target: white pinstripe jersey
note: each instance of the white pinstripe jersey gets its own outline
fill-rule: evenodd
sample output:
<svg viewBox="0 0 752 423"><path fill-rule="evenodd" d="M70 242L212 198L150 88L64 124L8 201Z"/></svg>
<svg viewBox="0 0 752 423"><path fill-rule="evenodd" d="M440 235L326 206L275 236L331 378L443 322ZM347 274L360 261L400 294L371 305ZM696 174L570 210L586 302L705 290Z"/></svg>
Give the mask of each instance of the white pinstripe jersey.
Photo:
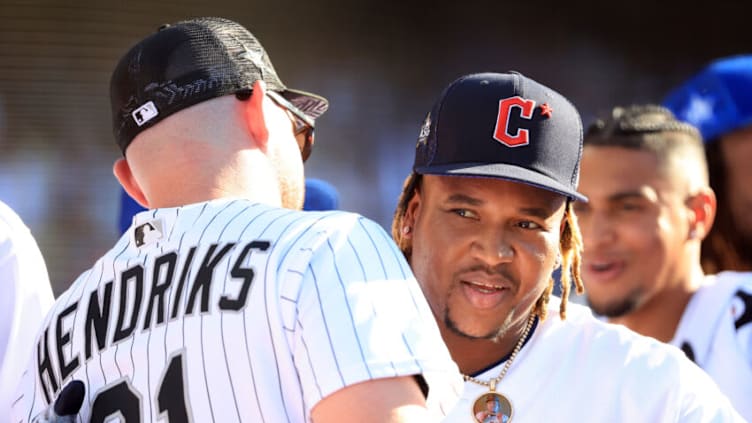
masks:
<svg viewBox="0 0 752 423"><path fill-rule="evenodd" d="M429 404L438 415L450 407L463 386L459 373L441 339L432 314L403 257L381 226L356 214L341 212L299 212L230 199L139 213L118 243L58 299L40 334L14 409L19 421L26 422L45 409L67 381L81 379L87 387L79 422L99 423L116 414L128 422L302 422L310 419L310 412L319 400L343 387L370 379L423 373L429 385Z"/></svg>

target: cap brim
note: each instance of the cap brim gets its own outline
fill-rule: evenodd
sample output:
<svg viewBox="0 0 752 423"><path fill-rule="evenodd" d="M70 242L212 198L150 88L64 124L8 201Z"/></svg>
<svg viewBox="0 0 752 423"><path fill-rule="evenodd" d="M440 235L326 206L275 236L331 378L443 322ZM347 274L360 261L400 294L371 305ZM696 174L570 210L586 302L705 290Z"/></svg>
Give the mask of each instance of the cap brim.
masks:
<svg viewBox="0 0 752 423"><path fill-rule="evenodd" d="M579 193L549 177L531 170L513 165L497 163L490 164L464 163L437 166L419 167L415 169L416 173L423 174L457 176L484 177L502 179L522 183L557 193L578 201L588 202L588 198Z"/></svg>
<svg viewBox="0 0 752 423"><path fill-rule="evenodd" d="M328 100L323 97L310 93L298 90L287 89L280 93L283 97L309 117L316 119L328 110L329 104Z"/></svg>

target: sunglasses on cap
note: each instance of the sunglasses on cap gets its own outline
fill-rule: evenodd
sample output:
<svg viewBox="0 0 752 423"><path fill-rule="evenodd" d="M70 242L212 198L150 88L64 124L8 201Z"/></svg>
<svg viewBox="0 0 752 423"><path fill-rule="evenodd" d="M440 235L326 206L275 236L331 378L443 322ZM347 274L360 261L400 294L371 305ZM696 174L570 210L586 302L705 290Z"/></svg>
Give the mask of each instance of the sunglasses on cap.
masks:
<svg viewBox="0 0 752 423"><path fill-rule="evenodd" d="M314 133L315 123L314 119L306 115L299 109L278 93L273 91L266 91L267 96L286 111L293 124L294 135L298 142L303 162L305 162L311 154L314 141ZM236 97L240 100L244 101L251 97L252 90L248 89L243 89L235 93Z"/></svg>

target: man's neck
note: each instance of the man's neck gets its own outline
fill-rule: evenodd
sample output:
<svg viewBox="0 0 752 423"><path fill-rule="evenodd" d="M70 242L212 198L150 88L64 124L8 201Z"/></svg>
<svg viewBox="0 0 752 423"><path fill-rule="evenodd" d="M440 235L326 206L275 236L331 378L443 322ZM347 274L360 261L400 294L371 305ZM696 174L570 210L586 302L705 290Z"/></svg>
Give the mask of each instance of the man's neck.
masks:
<svg viewBox="0 0 752 423"><path fill-rule="evenodd" d="M670 289L666 289L656 294L645 303L639 305L636 310L626 315L610 319L609 322L623 325L638 333L651 337L663 342L669 342L673 339L684 312L692 296L701 285L704 275L699 267L686 278L682 283L675 283Z"/></svg>
<svg viewBox="0 0 752 423"><path fill-rule="evenodd" d="M498 364L510 356L520 339L524 330L524 327L518 330L510 330L508 334L499 340L477 339L473 339L461 336L448 330L442 329L442 335L454 360L457 364L461 372L465 375L474 375Z"/></svg>

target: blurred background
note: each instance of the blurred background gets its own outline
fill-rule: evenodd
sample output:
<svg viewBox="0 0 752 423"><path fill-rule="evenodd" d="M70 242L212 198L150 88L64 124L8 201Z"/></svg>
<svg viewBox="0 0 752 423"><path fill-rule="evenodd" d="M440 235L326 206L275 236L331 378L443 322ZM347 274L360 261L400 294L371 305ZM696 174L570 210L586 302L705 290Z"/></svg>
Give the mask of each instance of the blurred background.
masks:
<svg viewBox="0 0 752 423"><path fill-rule="evenodd" d="M59 294L118 238L119 186L110 169L119 153L112 136L108 88L110 74L120 56L134 43L164 23L197 16L224 16L248 27L263 43L283 81L289 86L325 95L331 102L330 110L317 123L317 144L307 166L307 175L332 182L340 192L340 208L369 216L388 229L403 180L410 170L412 153L422 120L443 88L460 75L471 72L517 70L561 92L578 107L586 125L616 104L659 102L668 90L717 57L752 52L752 34L749 29L752 1L706 2L632 0L628 2L586 0L578 2L530 1L356 1L222 0L150 1L0 0L0 199L14 208L30 227L45 255L55 293Z"/></svg>

